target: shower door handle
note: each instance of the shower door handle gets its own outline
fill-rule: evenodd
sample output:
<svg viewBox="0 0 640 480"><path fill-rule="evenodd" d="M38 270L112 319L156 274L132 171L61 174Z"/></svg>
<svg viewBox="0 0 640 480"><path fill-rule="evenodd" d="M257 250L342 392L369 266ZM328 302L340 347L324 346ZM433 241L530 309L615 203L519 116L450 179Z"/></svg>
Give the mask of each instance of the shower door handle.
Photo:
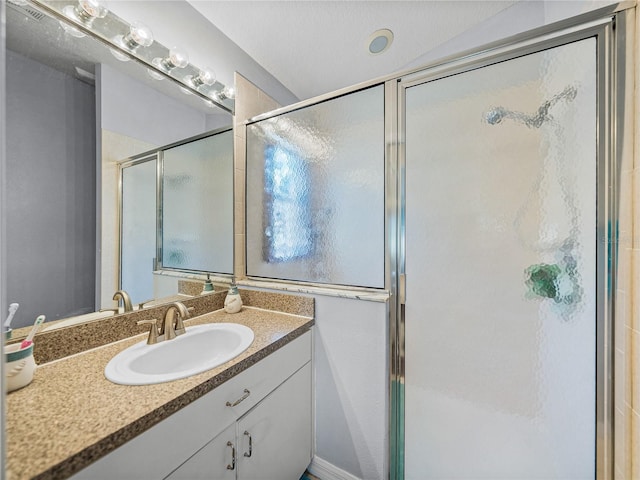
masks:
<svg viewBox="0 0 640 480"><path fill-rule="evenodd" d="M403 273L399 275L398 296L399 302L402 306L406 304L406 274Z"/></svg>

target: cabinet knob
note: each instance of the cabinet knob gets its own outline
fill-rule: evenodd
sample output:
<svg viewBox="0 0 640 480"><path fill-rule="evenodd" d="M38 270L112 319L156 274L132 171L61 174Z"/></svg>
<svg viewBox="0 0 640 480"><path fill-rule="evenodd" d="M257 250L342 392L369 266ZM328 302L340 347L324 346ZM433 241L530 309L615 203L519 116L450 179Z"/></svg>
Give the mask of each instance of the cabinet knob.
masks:
<svg viewBox="0 0 640 480"><path fill-rule="evenodd" d="M247 431L244 431L244 435L249 437L249 450L248 452L244 452L244 457L250 458L252 455L252 438L251 434Z"/></svg>
<svg viewBox="0 0 640 480"><path fill-rule="evenodd" d="M228 441L226 446L231 447L232 455L232 463L227 465L227 469L229 470L233 470L235 469L236 461L236 451L234 446L232 442Z"/></svg>
<svg viewBox="0 0 640 480"><path fill-rule="evenodd" d="M238 399L234 402L232 403L228 401L226 402L226 406L233 407L237 406L239 404L243 401L250 396L250 392L248 389L244 389L244 393L243 396Z"/></svg>

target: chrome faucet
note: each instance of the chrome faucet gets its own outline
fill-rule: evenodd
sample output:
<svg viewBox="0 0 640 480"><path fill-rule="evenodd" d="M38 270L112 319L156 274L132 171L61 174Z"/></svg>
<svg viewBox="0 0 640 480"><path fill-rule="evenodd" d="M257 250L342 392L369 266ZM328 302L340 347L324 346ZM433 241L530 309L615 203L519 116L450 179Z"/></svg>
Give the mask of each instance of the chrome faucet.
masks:
<svg viewBox="0 0 640 480"><path fill-rule="evenodd" d="M113 296L113 300L115 300L119 302L120 299L122 299L124 308L124 312L132 312L133 308L130 296L128 295L126 291L122 290L118 290Z"/></svg>

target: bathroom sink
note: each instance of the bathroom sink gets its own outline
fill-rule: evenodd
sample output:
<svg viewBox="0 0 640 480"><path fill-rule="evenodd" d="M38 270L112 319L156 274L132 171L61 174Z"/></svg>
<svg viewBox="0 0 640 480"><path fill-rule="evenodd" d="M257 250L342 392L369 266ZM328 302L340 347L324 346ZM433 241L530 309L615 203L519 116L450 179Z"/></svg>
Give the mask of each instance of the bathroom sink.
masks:
<svg viewBox="0 0 640 480"><path fill-rule="evenodd" d="M111 359L104 370L106 378L115 383L125 385L147 385L167 382L191 376L216 367L238 356L250 346L254 338L253 330L245 326L232 323L217 323L186 327L186 333L170 340L151 345L146 345L146 340L127 348Z"/></svg>

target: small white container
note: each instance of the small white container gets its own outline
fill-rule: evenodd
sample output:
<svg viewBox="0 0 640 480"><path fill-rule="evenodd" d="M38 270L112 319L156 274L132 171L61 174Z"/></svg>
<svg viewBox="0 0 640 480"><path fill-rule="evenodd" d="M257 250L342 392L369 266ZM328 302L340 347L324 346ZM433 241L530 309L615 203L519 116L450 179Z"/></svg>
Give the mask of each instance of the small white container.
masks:
<svg viewBox="0 0 640 480"><path fill-rule="evenodd" d="M27 385L32 381L36 366L33 354L34 343L23 349L20 348L20 343L5 346L5 353L4 357L5 365L4 369L5 371L6 387L8 392L14 391Z"/></svg>
<svg viewBox="0 0 640 480"><path fill-rule="evenodd" d="M224 311L231 314L240 312L242 308L243 304L242 300L239 293L236 285L232 284L230 287L224 302Z"/></svg>

